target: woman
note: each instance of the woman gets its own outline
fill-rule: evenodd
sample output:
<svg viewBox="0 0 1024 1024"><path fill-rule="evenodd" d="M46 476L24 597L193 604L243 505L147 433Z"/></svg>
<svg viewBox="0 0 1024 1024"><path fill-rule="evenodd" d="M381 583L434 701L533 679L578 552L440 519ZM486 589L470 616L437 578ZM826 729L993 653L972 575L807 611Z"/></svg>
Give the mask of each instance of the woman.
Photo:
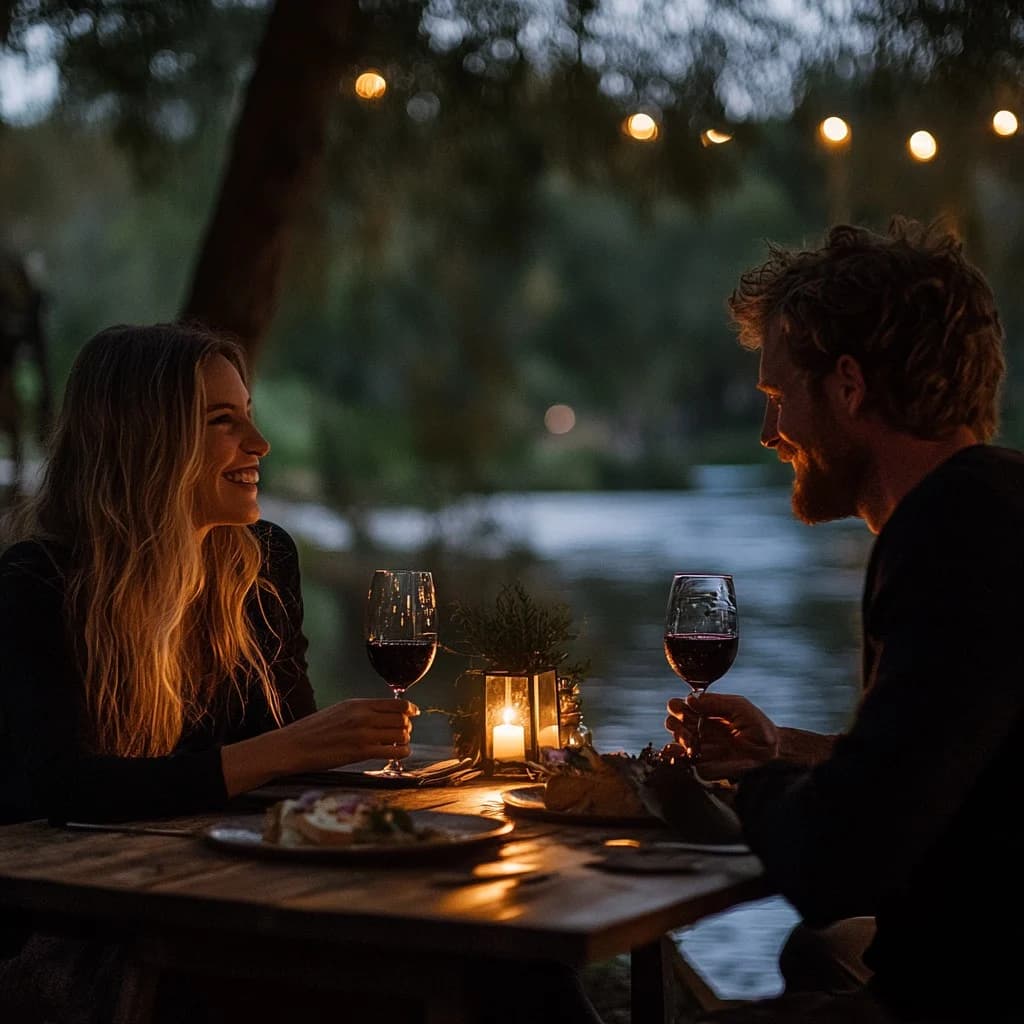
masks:
<svg viewBox="0 0 1024 1024"><path fill-rule="evenodd" d="M15 542L0 559L0 822L45 817L58 822L187 814L212 808L277 776L368 759L407 756L414 705L395 699L349 700L317 712L307 675L296 547L283 529L259 520L259 463L270 447L253 423L242 354L236 346L197 327L160 325L108 328L86 343L72 367L41 488L17 518ZM95 1024L112 1018L124 959L121 946L23 933L4 939L0 917L0 1020ZM299 1011L304 1020L337 1019L336 998L282 989L256 989L171 977L162 981L156 1011L161 1022L282 1019ZM584 1001L577 979L553 969L538 969L536 977L549 1009L568 992L571 1008ZM344 1004L350 1019L379 1018L382 1008L361 1006L348 994ZM494 984L479 979L482 1007L493 1003ZM398 1007L388 1008L387 1019L398 1022Z"/></svg>
<svg viewBox="0 0 1024 1024"><path fill-rule="evenodd" d="M15 542L0 558L0 821L47 817L52 821L152 817L211 810L277 776L374 758L407 756L414 705L393 699L351 700L317 711L307 676L296 546L282 529L259 519L259 464L270 446L253 423L243 355L237 346L195 326L111 327L85 344L72 367L41 487L15 521Z"/></svg>

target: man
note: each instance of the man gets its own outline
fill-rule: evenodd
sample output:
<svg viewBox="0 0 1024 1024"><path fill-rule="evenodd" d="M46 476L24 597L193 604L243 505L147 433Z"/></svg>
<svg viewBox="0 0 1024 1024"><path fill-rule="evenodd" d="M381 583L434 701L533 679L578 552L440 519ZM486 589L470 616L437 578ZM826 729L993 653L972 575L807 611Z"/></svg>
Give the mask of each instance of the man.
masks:
<svg viewBox="0 0 1024 1024"><path fill-rule="evenodd" d="M1024 621L1024 454L991 445L1004 367L1003 333L991 289L953 237L897 219L885 237L851 226L834 227L822 248L803 252L771 247L768 262L744 275L729 302L744 347L760 350L759 388L767 398L761 442L794 468L793 513L807 524L858 515L877 536L868 566L862 604L863 696L848 732L833 738L780 727L744 698L713 692L670 701L666 725L686 747L703 714L701 772L739 779L735 803L747 838L774 883L813 928L857 917L875 917L878 928L864 956L866 982L845 993L795 993L715 1014L715 1021L995 1021L1023 1019L1017 929L1024 916L1024 844L1016 817L1024 781L1024 649L1016 636Z"/></svg>

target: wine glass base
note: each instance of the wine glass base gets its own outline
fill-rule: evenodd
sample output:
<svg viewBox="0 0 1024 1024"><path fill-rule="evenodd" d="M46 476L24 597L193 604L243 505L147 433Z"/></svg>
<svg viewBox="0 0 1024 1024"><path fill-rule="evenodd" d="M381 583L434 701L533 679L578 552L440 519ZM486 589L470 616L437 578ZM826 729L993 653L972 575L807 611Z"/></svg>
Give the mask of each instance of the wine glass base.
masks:
<svg viewBox="0 0 1024 1024"><path fill-rule="evenodd" d="M364 775L375 778L396 779L404 779L409 777L402 763L391 759L382 769L363 771Z"/></svg>

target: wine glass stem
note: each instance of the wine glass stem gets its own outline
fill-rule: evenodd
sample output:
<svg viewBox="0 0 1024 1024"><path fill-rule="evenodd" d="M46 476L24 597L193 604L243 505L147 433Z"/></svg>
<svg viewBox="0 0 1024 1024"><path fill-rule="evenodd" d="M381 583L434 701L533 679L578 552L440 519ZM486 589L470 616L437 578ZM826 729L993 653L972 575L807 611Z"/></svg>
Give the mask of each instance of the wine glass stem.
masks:
<svg viewBox="0 0 1024 1024"><path fill-rule="evenodd" d="M690 752L690 757L691 763L696 764L701 760L701 753L703 722L703 716L698 715L697 720L695 733L693 737ZM706 686L693 686L694 693L699 697L704 693Z"/></svg>
<svg viewBox="0 0 1024 1024"><path fill-rule="evenodd" d="M404 766L401 760L394 758L390 758L387 762L384 768L384 772L391 775L402 775L404 772ZM397 700L403 699L404 695L404 689L398 689L392 688L393 698Z"/></svg>

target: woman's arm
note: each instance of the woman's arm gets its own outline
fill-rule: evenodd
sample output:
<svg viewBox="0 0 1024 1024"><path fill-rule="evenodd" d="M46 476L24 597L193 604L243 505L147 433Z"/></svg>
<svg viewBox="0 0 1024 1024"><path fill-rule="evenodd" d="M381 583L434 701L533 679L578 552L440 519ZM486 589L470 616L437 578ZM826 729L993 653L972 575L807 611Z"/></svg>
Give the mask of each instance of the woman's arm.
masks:
<svg viewBox="0 0 1024 1024"><path fill-rule="evenodd" d="M267 709L263 716L248 715L249 729L222 748L221 761L226 792L230 797L252 789L276 777L303 771L314 771L364 760L409 756L410 716L420 713L410 702L384 698L347 700L318 711L308 678L299 561L295 544L286 531L264 520L253 527L264 547L267 576L278 594L278 603L268 597L254 623L273 672L285 726L276 729Z"/></svg>
<svg viewBox="0 0 1024 1024"><path fill-rule="evenodd" d="M83 689L68 643L64 619L62 580L39 546L20 545L0 562L0 727L0 821L16 821L34 817L108 819L193 813L197 810L221 806L227 799L217 748L154 758L126 758L88 755L82 748L79 726Z"/></svg>
<svg viewBox="0 0 1024 1024"><path fill-rule="evenodd" d="M314 771L369 759L400 758L408 756L411 733L410 717L420 713L409 701L383 698L347 700L313 713L281 728L222 747L221 760L227 796L234 796L257 787L276 777L304 771Z"/></svg>

